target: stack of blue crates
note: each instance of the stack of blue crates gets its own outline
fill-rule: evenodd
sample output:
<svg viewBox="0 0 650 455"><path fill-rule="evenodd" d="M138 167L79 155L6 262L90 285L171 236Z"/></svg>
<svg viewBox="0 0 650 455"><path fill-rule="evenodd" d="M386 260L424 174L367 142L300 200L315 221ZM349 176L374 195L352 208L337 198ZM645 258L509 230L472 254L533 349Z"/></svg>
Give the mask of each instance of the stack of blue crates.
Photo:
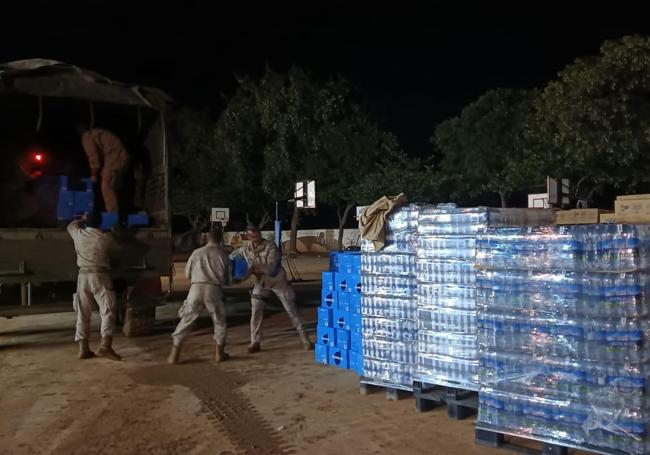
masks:
<svg viewBox="0 0 650 455"><path fill-rule="evenodd" d="M331 257L330 271L322 273L322 298L318 313L317 340L315 348L315 358L318 363L330 365L354 371L361 376L363 375L363 363L361 337L361 280L360 276L361 262L361 255L357 252L337 252Z"/></svg>
<svg viewBox="0 0 650 455"><path fill-rule="evenodd" d="M127 224L128 228L143 227L147 227L150 221L148 215L142 211L141 213L129 214L127 218ZM102 212L102 221L100 226L102 230L110 230L113 226L117 224L119 218L117 213L113 212Z"/></svg>
<svg viewBox="0 0 650 455"><path fill-rule="evenodd" d="M85 190L81 191L76 191L70 190L70 184L68 176L59 176L59 189L57 209L57 221L68 222L77 216L93 210L94 200L93 181L89 178L82 178L81 180L85 186ZM150 220L146 213L142 212L128 215L127 224L129 228L142 227L149 226ZM102 219L100 228L104 230L110 230L114 225L118 223L118 214L111 212L101 212Z"/></svg>
<svg viewBox="0 0 650 455"><path fill-rule="evenodd" d="M93 205L93 184L90 178L81 179L85 186L85 191L73 191L69 190L69 181L67 176L59 176L59 195L57 209L57 219L60 221L70 221L77 215L92 211Z"/></svg>

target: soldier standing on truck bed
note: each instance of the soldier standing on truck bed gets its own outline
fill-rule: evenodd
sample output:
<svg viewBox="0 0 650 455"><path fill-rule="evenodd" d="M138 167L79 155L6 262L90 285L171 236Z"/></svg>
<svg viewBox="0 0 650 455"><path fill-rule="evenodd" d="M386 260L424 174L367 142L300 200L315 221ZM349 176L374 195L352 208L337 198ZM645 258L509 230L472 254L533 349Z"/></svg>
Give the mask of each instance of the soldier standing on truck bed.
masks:
<svg viewBox="0 0 650 455"><path fill-rule="evenodd" d="M116 296L109 273L110 268L109 251L111 240L110 234L102 231L99 227L101 223L101 215L97 210L85 215L81 220L72 221L66 229L73 239L79 270L76 292L73 296L73 307L77 316L75 340L79 343L79 359L87 359L96 355L119 361L121 357L112 349L112 335L115 323L116 307ZM98 307L101 319L101 343L98 349L93 353L89 347L89 334L92 311Z"/></svg>
<svg viewBox="0 0 650 455"><path fill-rule="evenodd" d="M107 212L119 213L120 194L130 163L129 155L121 140L113 133L105 129L91 128L78 124L77 129L81 137L81 142L88 159L91 172L91 177L94 183L100 177L101 190Z"/></svg>

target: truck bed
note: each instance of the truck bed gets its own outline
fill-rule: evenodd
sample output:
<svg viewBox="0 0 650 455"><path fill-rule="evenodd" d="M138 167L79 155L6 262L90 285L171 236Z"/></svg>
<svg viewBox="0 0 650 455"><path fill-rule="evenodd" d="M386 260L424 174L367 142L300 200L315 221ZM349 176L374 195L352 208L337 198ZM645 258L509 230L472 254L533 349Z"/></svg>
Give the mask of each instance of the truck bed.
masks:
<svg viewBox="0 0 650 455"><path fill-rule="evenodd" d="M65 229L37 229L21 228L19 229L0 229L0 284L61 282L66 281L76 281L77 273L76 256L72 240ZM136 231L125 232L115 243L115 249L110 256L116 260L112 265L111 275L115 279L131 279L143 277L170 276L170 258L171 242L169 229L143 228Z"/></svg>

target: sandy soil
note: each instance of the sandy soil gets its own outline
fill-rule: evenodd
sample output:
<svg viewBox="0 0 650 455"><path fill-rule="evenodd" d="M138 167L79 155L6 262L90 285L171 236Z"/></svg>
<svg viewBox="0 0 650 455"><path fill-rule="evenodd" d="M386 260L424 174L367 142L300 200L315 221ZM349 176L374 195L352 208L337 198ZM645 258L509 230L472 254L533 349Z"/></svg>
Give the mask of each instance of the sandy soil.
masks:
<svg viewBox="0 0 650 455"><path fill-rule="evenodd" d="M436 454L478 454L492 451L474 444L472 419L460 422L447 420L445 408L419 414L415 412L413 398L387 402L383 393L359 395L358 379L352 372L315 364L312 353L303 351L285 313L275 313L266 319L263 352L251 355L246 352L248 333L245 318L237 317L230 323L229 344L232 360L218 365L212 362L215 350L204 320L183 351L183 364L171 367L164 362L170 346L171 321L161 324L158 335L132 339L116 337L116 350L125 358L121 363L102 359L76 360L76 345L69 342L73 332L72 327L33 338L16 336L1 338L12 341L0 349L0 442L0 454L326 454L330 453L391 454L421 453ZM315 307L302 310L313 329Z"/></svg>

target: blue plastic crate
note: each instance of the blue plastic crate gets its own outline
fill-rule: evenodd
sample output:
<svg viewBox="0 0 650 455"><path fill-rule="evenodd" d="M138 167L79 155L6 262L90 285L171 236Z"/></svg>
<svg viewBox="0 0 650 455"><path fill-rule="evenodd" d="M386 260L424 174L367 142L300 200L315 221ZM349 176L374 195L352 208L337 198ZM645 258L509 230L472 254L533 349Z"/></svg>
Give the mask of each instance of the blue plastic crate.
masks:
<svg viewBox="0 0 650 455"><path fill-rule="evenodd" d="M92 178L88 177L86 178L82 178L81 181L85 184L86 188L85 187L85 192L89 192L92 193L93 191L93 184Z"/></svg>
<svg viewBox="0 0 650 455"><path fill-rule="evenodd" d="M245 259L237 257L231 261L232 265L232 272L233 278L237 279L241 279L245 276L248 271L248 265Z"/></svg>
<svg viewBox="0 0 650 455"><path fill-rule="evenodd" d="M350 313L344 311L338 310L333 311L333 322L332 327L337 329L341 329L350 330L351 328L350 321L351 323L350 317Z"/></svg>
<svg viewBox="0 0 650 455"><path fill-rule="evenodd" d="M338 348L347 350L351 349L351 334L348 330L340 329L336 329L336 341L335 346Z"/></svg>
<svg viewBox="0 0 650 455"><path fill-rule="evenodd" d="M357 295L361 296L361 280L360 276L357 276L351 283L350 288L350 292Z"/></svg>
<svg viewBox="0 0 650 455"><path fill-rule="evenodd" d="M60 221L71 221L74 217L74 192L64 189L60 189L57 207L57 219Z"/></svg>
<svg viewBox="0 0 650 455"><path fill-rule="evenodd" d="M335 273L331 272L322 272L322 290L333 291L335 290Z"/></svg>
<svg viewBox="0 0 650 455"><path fill-rule="evenodd" d="M359 376L363 376L363 356L360 352L349 351L348 355L349 357L349 369L356 372Z"/></svg>
<svg viewBox="0 0 650 455"><path fill-rule="evenodd" d="M334 309L338 309L338 300L337 291L323 290L321 298L321 306L327 308L334 310Z"/></svg>
<svg viewBox="0 0 650 455"><path fill-rule="evenodd" d="M351 343L350 341L351 351L353 351L359 353L363 353L363 346L362 339L363 339L361 335L353 332L350 333L350 337Z"/></svg>
<svg viewBox="0 0 650 455"><path fill-rule="evenodd" d="M93 192L83 191L76 191L71 193L75 194L74 195L74 214L83 214L87 212L91 212L93 208L94 201Z"/></svg>
<svg viewBox="0 0 650 455"><path fill-rule="evenodd" d="M338 264L338 260L340 252L338 251L331 251L329 255L329 271L332 272L338 272L339 270Z"/></svg>
<svg viewBox="0 0 650 455"><path fill-rule="evenodd" d="M360 253L350 252L346 252L346 253L339 255L339 263L338 268L340 273L343 273L354 276L359 276L361 272L361 257Z"/></svg>
<svg viewBox="0 0 650 455"><path fill-rule="evenodd" d="M360 336L362 335L362 315L357 313L350 313L350 331Z"/></svg>
<svg viewBox="0 0 650 455"><path fill-rule="evenodd" d="M316 342L320 344L332 347L336 347L336 332L334 328L328 327L321 325L317 325L317 338Z"/></svg>
<svg viewBox="0 0 650 455"><path fill-rule="evenodd" d="M361 314L361 295L362 294L354 292L356 293L350 293L349 300L350 300L349 311L352 314Z"/></svg>
<svg viewBox="0 0 650 455"><path fill-rule="evenodd" d="M338 303L337 304L337 309L341 311L350 312L350 296L353 294L346 292L337 292Z"/></svg>
<svg viewBox="0 0 650 455"><path fill-rule="evenodd" d="M318 311L318 324L327 327L333 327L333 310L319 306Z"/></svg>
<svg viewBox="0 0 650 455"><path fill-rule="evenodd" d="M329 347L325 345L320 344L316 343L314 349L316 362L322 364L327 365L329 361Z"/></svg>
<svg viewBox="0 0 650 455"><path fill-rule="evenodd" d="M336 290L340 292L345 292L352 293L350 292L360 293L361 288L360 277L342 273L338 273L335 277Z"/></svg>
<svg viewBox="0 0 650 455"><path fill-rule="evenodd" d="M129 228L136 227L147 227L149 224L149 216L145 213L139 213L135 214L129 214L127 220L127 224Z"/></svg>
<svg viewBox="0 0 650 455"><path fill-rule="evenodd" d="M328 361L329 365L332 365L340 368L347 369L349 365L349 354L347 350L336 348L330 348L329 350Z"/></svg>
<svg viewBox="0 0 650 455"><path fill-rule="evenodd" d="M100 227L103 230L110 230L114 225L118 223L118 214L113 212L102 212L101 217L102 219Z"/></svg>

